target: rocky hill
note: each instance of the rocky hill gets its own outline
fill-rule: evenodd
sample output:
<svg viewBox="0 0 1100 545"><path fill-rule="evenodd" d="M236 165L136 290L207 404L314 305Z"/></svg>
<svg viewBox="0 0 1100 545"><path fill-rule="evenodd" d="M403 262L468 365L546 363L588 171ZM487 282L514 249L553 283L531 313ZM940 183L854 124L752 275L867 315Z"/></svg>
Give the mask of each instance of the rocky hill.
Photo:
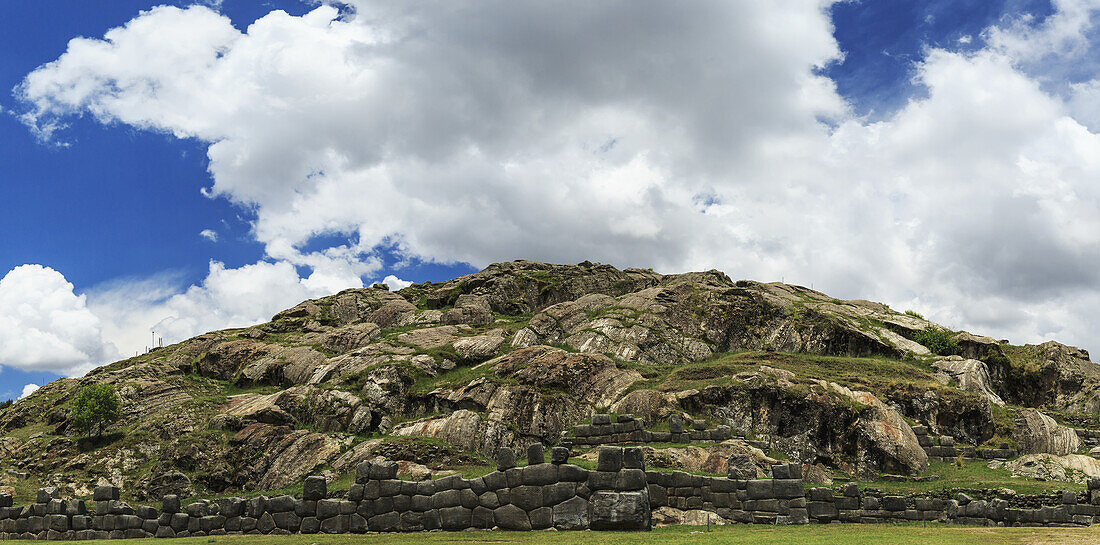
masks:
<svg viewBox="0 0 1100 545"><path fill-rule="evenodd" d="M1078 450L1062 424L1093 425L1100 403L1100 369L1083 350L1050 342L1035 346L1017 346L964 332L951 332L918 316L865 300L842 301L800 286L732 280L719 271L666 275L599 264L558 265L515 260L443 283L417 284L393 293L381 285L306 301L257 326L213 332L94 370L83 378L57 380L0 412L0 466L9 470L1 477L18 492L49 483L84 496L100 481L152 496L168 493L203 496L287 489L318 470L339 483L360 460L379 457L399 461L404 476L417 479L447 471L478 472L500 446L522 448L531 443L556 444L596 413L629 413L658 430L674 415L732 429L735 438L721 444L726 451L753 452L758 459L787 458L838 476L872 480L883 473L919 475L929 467L927 436L950 436L957 444L1029 446L1033 451ZM70 407L80 387L92 383L114 384L123 401L124 417L100 440L81 438L70 429ZM688 445L665 445L649 455L683 467ZM695 471L726 471L701 462Z"/></svg>

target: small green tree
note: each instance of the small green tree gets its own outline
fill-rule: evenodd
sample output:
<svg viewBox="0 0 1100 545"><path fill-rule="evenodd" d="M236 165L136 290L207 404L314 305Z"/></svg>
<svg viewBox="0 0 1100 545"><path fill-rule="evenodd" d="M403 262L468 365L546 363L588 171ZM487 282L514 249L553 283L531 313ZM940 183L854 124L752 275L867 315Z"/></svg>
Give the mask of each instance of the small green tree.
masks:
<svg viewBox="0 0 1100 545"><path fill-rule="evenodd" d="M113 386L109 384L92 384L82 388L75 401L72 416L72 425L83 435L90 435L101 436L105 427L119 419L121 415L119 398Z"/></svg>

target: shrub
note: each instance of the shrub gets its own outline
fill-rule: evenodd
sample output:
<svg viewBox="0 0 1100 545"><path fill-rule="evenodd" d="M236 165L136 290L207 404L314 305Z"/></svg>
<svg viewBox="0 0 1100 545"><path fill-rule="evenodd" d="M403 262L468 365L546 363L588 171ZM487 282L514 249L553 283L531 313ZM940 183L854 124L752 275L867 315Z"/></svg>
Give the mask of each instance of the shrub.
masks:
<svg viewBox="0 0 1100 545"><path fill-rule="evenodd" d="M959 350L952 331L942 328L933 326L929 326L922 330L915 333L912 339L929 349L932 353L945 356L954 354Z"/></svg>
<svg viewBox="0 0 1100 545"><path fill-rule="evenodd" d="M119 398L113 386L108 384L92 384L82 388L75 401L72 416L72 424L82 435L90 435L101 436L105 427L119 420L121 414Z"/></svg>
<svg viewBox="0 0 1100 545"><path fill-rule="evenodd" d="M915 311L911 310L907 310L906 309L905 314L923 320L924 318L923 316Z"/></svg>

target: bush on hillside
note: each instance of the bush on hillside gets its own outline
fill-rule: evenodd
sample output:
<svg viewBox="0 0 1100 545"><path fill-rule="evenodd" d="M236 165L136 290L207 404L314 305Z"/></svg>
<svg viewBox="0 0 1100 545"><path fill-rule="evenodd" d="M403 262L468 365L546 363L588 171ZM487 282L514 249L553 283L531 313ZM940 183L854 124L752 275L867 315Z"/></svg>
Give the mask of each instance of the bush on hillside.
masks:
<svg viewBox="0 0 1100 545"><path fill-rule="evenodd" d="M107 426L119 420L121 414L119 398L113 386L108 384L92 384L82 388L75 401L72 416L72 426L83 435L93 435L99 438Z"/></svg>
<svg viewBox="0 0 1100 545"><path fill-rule="evenodd" d="M942 328L933 326L929 326L922 330L914 333L913 340L929 349L932 353L945 356L957 353L958 349L958 345L955 339L952 331Z"/></svg>

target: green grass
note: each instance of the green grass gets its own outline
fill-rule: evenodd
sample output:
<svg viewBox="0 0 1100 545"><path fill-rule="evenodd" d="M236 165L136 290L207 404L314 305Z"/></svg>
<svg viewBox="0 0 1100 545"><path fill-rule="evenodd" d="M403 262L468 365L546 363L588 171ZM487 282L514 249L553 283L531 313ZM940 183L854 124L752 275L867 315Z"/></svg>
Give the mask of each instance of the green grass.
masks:
<svg viewBox="0 0 1100 545"><path fill-rule="evenodd" d="M846 545L850 544L945 545L1052 543L1090 543L1100 539L1100 528L985 528L950 526L942 524L893 524L866 525L844 524L792 526L742 525L705 527L678 527L660 528L648 533L626 532L508 532L500 531L424 532L404 534L354 535L303 535L281 536L259 535L180 538L171 542L182 545L205 545L213 543L232 545L334 545L367 544L393 545L448 543L527 543L572 545L578 543L597 545L634 545L641 541L650 544L705 545L724 544L780 545L789 544ZM151 544L153 539L143 540Z"/></svg>
<svg viewBox="0 0 1100 545"><path fill-rule="evenodd" d="M1043 493L1060 490L1079 490L1083 486L1077 483L1053 481L1037 481L1012 477L1009 471L1002 469L990 469L985 461L964 461L961 468L953 462L931 462L925 475L938 475L940 480L925 482L893 482L879 481L859 484L865 488L874 488L890 493L906 494L911 493L926 493L955 488L1008 488L1022 494L1030 494Z"/></svg>
<svg viewBox="0 0 1100 545"><path fill-rule="evenodd" d="M646 379L635 384L632 389L650 388L665 391L673 391L717 385L731 385L738 382L734 375L747 371L758 371L761 365L796 372L795 383L806 383L813 379L820 379L863 390L879 395L902 388L917 388L936 391L939 396L972 396L977 403L978 395L944 386L934 379L932 366L922 361L881 358L861 358L759 351L730 352L699 362L670 365L643 365L621 362L621 366L638 370Z"/></svg>

